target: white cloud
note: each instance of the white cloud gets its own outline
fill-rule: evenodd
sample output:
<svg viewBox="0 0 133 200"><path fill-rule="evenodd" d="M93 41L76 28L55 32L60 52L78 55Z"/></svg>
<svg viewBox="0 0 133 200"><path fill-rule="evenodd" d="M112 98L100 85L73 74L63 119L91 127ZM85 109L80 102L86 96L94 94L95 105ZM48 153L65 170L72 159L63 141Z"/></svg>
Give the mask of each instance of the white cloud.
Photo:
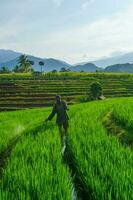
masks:
<svg viewBox="0 0 133 200"><path fill-rule="evenodd" d="M71 62L77 62L82 61L83 57L83 55L87 55L85 59L87 60L91 58L96 57L106 56L113 52L114 51L132 51L133 49L133 39L132 41L133 33L133 28L132 24L133 20L133 15L132 11L133 9L133 5L128 8L128 9L121 13L119 13L105 19L105 18L84 26L82 27L75 28L67 31L58 32L53 34L53 33L46 38L42 39L43 43L43 45L47 50L48 48L47 55L55 55L56 57L60 57L64 58L65 57Z"/></svg>
<svg viewBox="0 0 133 200"><path fill-rule="evenodd" d="M86 10L90 4L94 2L96 0L85 0L87 1L83 2L82 6L82 10Z"/></svg>
<svg viewBox="0 0 133 200"><path fill-rule="evenodd" d="M64 0L53 0L53 1L57 7L60 7L63 1Z"/></svg>

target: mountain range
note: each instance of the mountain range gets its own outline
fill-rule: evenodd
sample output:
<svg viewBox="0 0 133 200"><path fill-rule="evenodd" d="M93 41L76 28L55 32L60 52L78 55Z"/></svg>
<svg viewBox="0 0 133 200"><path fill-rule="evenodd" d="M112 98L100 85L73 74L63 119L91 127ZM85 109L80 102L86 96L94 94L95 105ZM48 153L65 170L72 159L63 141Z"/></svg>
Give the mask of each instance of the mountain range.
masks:
<svg viewBox="0 0 133 200"><path fill-rule="evenodd" d="M113 56L105 58L102 58L98 60L91 61L91 63L92 63L99 67L104 68L108 66L114 65L117 64L123 64L128 63L132 64L133 62L133 52L129 52L131 53L126 53L121 55ZM81 63L78 64L83 65L87 63L85 62Z"/></svg>
<svg viewBox="0 0 133 200"><path fill-rule="evenodd" d="M43 71L47 71L46 72L54 70L60 71L59 70L64 67L67 68L71 67L71 65L61 60L50 58L42 58L29 55L27 55L28 60L33 61L34 63L33 67L35 71L41 71L41 68L39 64L40 61L44 62L45 64ZM0 68L4 66L8 67L10 70L14 70L13 69L18 63L18 59L21 54L22 56L22 53L15 52L10 50L0 50Z"/></svg>
<svg viewBox="0 0 133 200"><path fill-rule="evenodd" d="M0 49L0 63L5 63L9 61L13 60L17 58L22 54L11 50L8 50Z"/></svg>
<svg viewBox="0 0 133 200"><path fill-rule="evenodd" d="M129 73L133 73L133 64L126 63L124 64L118 64L109 66L105 68L105 71L108 72L115 72L116 74L116 72L120 73L124 73L128 72Z"/></svg>
<svg viewBox="0 0 133 200"><path fill-rule="evenodd" d="M96 72L96 70L100 71L101 69L96 66L95 64L91 63L87 63L83 65L79 65L71 66L70 69L71 71L78 72L82 71L87 72Z"/></svg>
<svg viewBox="0 0 133 200"><path fill-rule="evenodd" d="M34 61L34 63L33 67L35 71L40 71L41 69L39 63L41 61L43 61L45 64L42 70L47 72L50 71L55 70L59 71L62 67L68 68L72 71L78 71L95 72L96 70L98 71L117 72L126 72L133 73L133 52L131 52L118 56L114 56L107 58L101 59L94 61L90 61L73 65L70 64L61 60L56 59L52 58L42 58L29 55L27 55L29 60L32 61ZM0 49L0 68L4 66L7 66L11 71L18 63L18 57L23 54L21 53L10 50L6 50Z"/></svg>

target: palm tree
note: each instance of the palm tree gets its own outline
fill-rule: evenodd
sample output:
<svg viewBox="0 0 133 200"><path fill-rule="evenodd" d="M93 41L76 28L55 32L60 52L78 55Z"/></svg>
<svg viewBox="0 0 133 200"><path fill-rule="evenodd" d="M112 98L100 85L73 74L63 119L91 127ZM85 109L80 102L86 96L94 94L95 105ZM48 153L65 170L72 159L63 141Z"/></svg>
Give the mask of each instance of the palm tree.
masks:
<svg viewBox="0 0 133 200"><path fill-rule="evenodd" d="M41 74L43 71L44 62L42 61L40 61L39 64L41 67Z"/></svg>
<svg viewBox="0 0 133 200"><path fill-rule="evenodd" d="M31 65L34 65L35 64L34 61L30 60L29 61Z"/></svg>
<svg viewBox="0 0 133 200"><path fill-rule="evenodd" d="M15 73L19 72L20 69L18 65L16 65L13 70L13 72L17 72Z"/></svg>
<svg viewBox="0 0 133 200"><path fill-rule="evenodd" d="M27 56L25 55L21 55L18 60L19 70L21 72L31 72L32 70L31 61L29 61Z"/></svg>

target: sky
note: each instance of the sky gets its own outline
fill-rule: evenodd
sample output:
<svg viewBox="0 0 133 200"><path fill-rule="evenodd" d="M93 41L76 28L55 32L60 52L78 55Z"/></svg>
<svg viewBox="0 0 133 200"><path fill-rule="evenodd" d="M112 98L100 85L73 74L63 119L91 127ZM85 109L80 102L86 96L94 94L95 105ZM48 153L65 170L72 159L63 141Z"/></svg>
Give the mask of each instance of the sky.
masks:
<svg viewBox="0 0 133 200"><path fill-rule="evenodd" d="M133 51L133 0L22 0L0 0L0 49L9 49L45 58L57 58L68 62L72 64L74 63L83 62L113 55L118 55L122 53Z"/></svg>

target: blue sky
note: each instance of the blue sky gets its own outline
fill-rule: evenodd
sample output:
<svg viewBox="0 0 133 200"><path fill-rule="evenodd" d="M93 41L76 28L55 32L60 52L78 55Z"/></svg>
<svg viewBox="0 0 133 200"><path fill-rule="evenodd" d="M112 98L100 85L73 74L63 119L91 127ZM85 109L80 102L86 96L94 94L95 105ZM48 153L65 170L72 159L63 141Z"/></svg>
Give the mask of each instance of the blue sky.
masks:
<svg viewBox="0 0 133 200"><path fill-rule="evenodd" d="M132 26L133 18L133 0L25 0L21 1L17 0L0 0L0 48L10 49L42 57L52 57L62 59L71 63L74 63L91 60L98 58L125 52L133 51L133 42L132 38L133 34L133 24Z"/></svg>

